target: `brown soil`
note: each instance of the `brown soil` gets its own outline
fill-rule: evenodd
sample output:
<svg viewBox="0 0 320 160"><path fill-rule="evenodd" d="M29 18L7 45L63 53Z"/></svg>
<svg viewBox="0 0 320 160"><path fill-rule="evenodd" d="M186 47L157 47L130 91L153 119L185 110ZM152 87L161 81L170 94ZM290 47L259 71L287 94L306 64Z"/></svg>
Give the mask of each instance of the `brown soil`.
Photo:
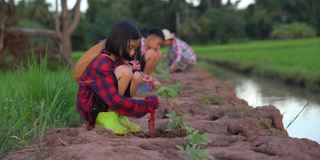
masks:
<svg viewBox="0 0 320 160"><path fill-rule="evenodd" d="M182 89L179 95L179 100L161 100L161 105L157 111L156 125L157 133L156 138L150 138L148 130L148 124L149 114L139 119L132 119L142 127L142 132L125 136L117 136L104 129L97 129L87 130L86 127L72 128L59 128L48 131L42 142L36 142L29 148L9 152L3 159L102 159L122 159L139 160L144 159L148 160L167 159L186 159L186 154L177 149L175 145L186 145L187 141L183 138L187 135L185 130L178 130L171 132L166 132L165 129L168 122L166 114L174 110L181 114L189 114L186 124L198 130L202 133L207 132L211 141L208 145L204 146L212 157L216 159L278 159L285 160L312 159L316 160L320 159L320 145L313 141L306 139L299 139L289 137L282 123L282 116L279 111L273 106L265 106L257 108L252 108L244 101L237 98L233 92L232 85L218 81L210 75L198 69L194 69L185 73L177 73L172 75L172 79L177 82L181 83Z"/></svg>
<svg viewBox="0 0 320 160"><path fill-rule="evenodd" d="M156 134L154 137L155 138L159 137L166 138L184 137L188 136L187 135L187 131L184 129L178 129L171 131L166 131L161 129L157 129ZM142 138L151 138L150 133L142 132L138 132L140 133L134 133L134 135Z"/></svg>

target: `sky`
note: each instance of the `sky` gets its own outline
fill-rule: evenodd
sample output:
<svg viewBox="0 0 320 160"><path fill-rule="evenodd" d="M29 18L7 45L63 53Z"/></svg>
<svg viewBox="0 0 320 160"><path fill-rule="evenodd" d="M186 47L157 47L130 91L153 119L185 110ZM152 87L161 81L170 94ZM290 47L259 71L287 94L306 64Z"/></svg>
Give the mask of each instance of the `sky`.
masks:
<svg viewBox="0 0 320 160"><path fill-rule="evenodd" d="M241 0L241 2L240 2L238 7L239 9L243 9L247 7L249 5L253 3L254 3L255 0ZM192 2L194 6L195 4L195 6L199 5L200 1L201 0L185 0L189 3ZM228 2L228 0L222 0L223 5L224 4ZM234 3L239 0L231 0L232 3Z"/></svg>
<svg viewBox="0 0 320 160"><path fill-rule="evenodd" d="M255 0L241 0L241 2L240 2L238 7L239 9L243 9L247 7L249 5L253 3L254 3ZM88 7L87 0L82 0L81 3L80 8L81 12L85 12L86 11ZM67 3L68 3L68 7L71 9L74 5L76 1L74 0L68 0ZM48 0L46 1L52 4L51 9L52 10L56 9L55 8L55 0ZM195 5L199 4L200 0L186 0L187 2L191 2ZM227 3L228 0L222 0L223 5L224 4ZM236 2L238 0L231 0L232 3ZM60 2L59 0L58 3Z"/></svg>
<svg viewBox="0 0 320 160"><path fill-rule="evenodd" d="M255 0L241 0L241 2L240 2L238 7L239 9L243 9L247 7L249 5L253 3L254 3ZM223 5L224 4L227 3L228 0L222 0ZM231 0L232 3L236 2L238 0Z"/></svg>
<svg viewBox="0 0 320 160"><path fill-rule="evenodd" d="M87 0L81 0L80 8L81 12L85 12L86 11L88 7ZM70 10L75 4L76 0L67 0L67 5ZM55 0L45 0L51 4L50 10L55 10ZM60 0L58 0L58 6L60 6L59 3L60 5Z"/></svg>

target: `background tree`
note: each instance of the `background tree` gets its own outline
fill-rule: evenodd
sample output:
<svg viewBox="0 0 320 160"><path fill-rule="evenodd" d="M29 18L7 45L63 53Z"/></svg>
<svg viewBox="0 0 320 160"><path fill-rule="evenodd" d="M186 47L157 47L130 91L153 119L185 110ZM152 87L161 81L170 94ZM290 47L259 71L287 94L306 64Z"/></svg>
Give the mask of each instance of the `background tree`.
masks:
<svg viewBox="0 0 320 160"><path fill-rule="evenodd" d="M250 38L260 39L264 39L269 38L269 36L272 30L274 25L280 23L285 20L285 17L281 8L281 2L277 0L256 0L256 3L248 7L245 14L245 19L247 20L246 25L246 29L247 33Z"/></svg>
<svg viewBox="0 0 320 160"><path fill-rule="evenodd" d="M81 0L77 0L74 7L69 11L67 7L66 0L61 0L61 12L58 11L58 0L56 0L55 25L54 29L38 29L37 27L27 28L22 28L18 26L18 21L16 18L15 5L13 0L11 0L7 3L1 0L1 8L6 8L3 6L8 6L6 11L6 9L1 10L1 16L5 17L0 19L0 24L4 24L1 29L1 33L0 37L4 36L10 38L13 36L5 36L8 34L18 35L22 35L34 37L42 36L54 39L58 42L61 50L61 53L64 64L70 65L72 64L71 57L72 46L71 39L72 32L74 31L79 23L80 17L80 4ZM22 17L21 19L25 18L31 20L37 21L41 27L41 24L45 26L50 22L46 18L42 18L41 15L45 17L49 16L48 11L48 4L43 0L35 0L37 1L28 2L26 6L24 1L19 3L18 7L20 7L20 13ZM3 54L6 44L9 44L10 41L5 39L1 43L2 49L1 53ZM9 45L9 49L19 49L18 45L13 47ZM25 13L29 13L25 15Z"/></svg>
<svg viewBox="0 0 320 160"><path fill-rule="evenodd" d="M57 45L60 50L64 64L71 64L71 50L85 50L95 43L105 38L116 23L122 20L128 20L134 23L140 30L144 36L149 28L155 26L166 28L176 33L176 35L190 43L198 43L202 44L213 43L226 43L251 39L268 39L273 31L281 26L298 22L302 26L307 25L316 30L318 35L320 34L320 1L312 0L258 0L245 9L238 9L237 5L240 1L233 3L229 2L223 5L222 0L200 0L200 4L196 6L184 0L137 0L133 1L129 0L88 0L88 10L84 13L80 13L79 6L81 0L77 0L73 9L68 10L65 0L60 0L61 11L49 11L50 4L45 0L20 0L16 5L12 0L2 1L0 3L0 56L5 54L2 50L11 49L12 51L18 47L10 47L9 44L13 46L20 44L22 48L26 48L32 43L44 44L49 39L53 39L49 46ZM5 37L11 37L14 43L10 43ZM9 33L13 36L4 36ZM25 37L37 37L31 39ZM44 37L43 39L37 38Z"/></svg>
<svg viewBox="0 0 320 160"><path fill-rule="evenodd" d="M319 36L320 32L320 1L316 0L284 0L279 2L281 2L281 7L284 13L286 18L286 22L293 22L295 21L304 22L312 26L317 30Z"/></svg>
<svg viewBox="0 0 320 160"><path fill-rule="evenodd" d="M72 65L71 56L72 51L72 47L71 36L74 31L79 23L80 19L80 4L81 0L77 0L74 6L71 10L68 10L67 5L67 0L61 0L61 11L59 16L58 5L58 0L56 0L56 4L55 23L55 31L58 39L60 43L60 46L63 59L65 64Z"/></svg>
<svg viewBox="0 0 320 160"><path fill-rule="evenodd" d="M11 31L12 30L12 26L16 26L18 23L16 15L16 10L17 10L13 0L9 0L8 2L2 1L0 1L0 67L2 68L7 66L8 62L14 61L13 60L18 57L21 58L22 51L18 50L25 47L26 42L23 36L20 35Z"/></svg>

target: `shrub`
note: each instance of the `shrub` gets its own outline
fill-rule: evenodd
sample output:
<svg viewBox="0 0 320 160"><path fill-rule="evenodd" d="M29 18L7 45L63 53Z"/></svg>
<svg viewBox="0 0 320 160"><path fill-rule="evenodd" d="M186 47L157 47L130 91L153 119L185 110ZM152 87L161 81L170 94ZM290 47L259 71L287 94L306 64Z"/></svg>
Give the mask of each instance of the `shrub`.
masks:
<svg viewBox="0 0 320 160"><path fill-rule="evenodd" d="M315 29L308 25L304 23L298 22L294 22L296 23L286 24L281 24L275 27L274 29L271 33L271 38L276 39L290 39L305 38L309 38L316 37L316 33Z"/></svg>

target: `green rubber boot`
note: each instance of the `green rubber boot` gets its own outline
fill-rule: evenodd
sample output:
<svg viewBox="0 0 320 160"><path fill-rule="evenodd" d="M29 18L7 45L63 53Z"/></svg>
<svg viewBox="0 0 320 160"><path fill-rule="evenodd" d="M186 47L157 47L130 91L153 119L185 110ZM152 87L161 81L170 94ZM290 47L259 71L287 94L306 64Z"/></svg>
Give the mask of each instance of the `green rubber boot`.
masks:
<svg viewBox="0 0 320 160"><path fill-rule="evenodd" d="M121 125L127 128L130 133L135 133L140 131L140 126L132 122L128 119L128 117L121 115L119 115L118 120Z"/></svg>
<svg viewBox="0 0 320 160"><path fill-rule="evenodd" d="M118 118L118 113L114 112L99 112L96 118L95 127L99 127L104 128L110 130L114 133L118 135L123 135L128 134L128 130L119 123Z"/></svg>

